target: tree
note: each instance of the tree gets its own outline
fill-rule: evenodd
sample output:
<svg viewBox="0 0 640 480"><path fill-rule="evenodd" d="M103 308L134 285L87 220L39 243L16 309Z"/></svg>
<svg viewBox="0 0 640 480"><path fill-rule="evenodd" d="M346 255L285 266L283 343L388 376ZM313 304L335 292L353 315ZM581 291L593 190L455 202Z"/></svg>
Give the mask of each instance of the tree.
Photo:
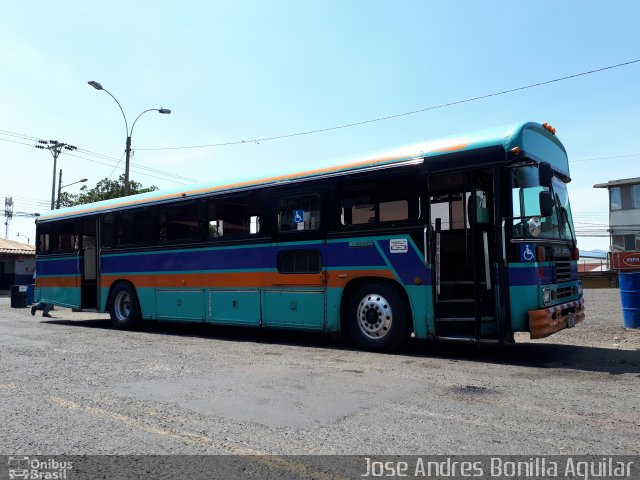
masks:
<svg viewBox="0 0 640 480"><path fill-rule="evenodd" d="M79 194L75 195L65 192L61 192L60 199L60 207L66 207L110 199L124 197L124 173L116 180L105 178L99 181L94 188L90 189L85 185L81 187ZM130 195L158 190L157 186L143 187L142 184L130 179Z"/></svg>

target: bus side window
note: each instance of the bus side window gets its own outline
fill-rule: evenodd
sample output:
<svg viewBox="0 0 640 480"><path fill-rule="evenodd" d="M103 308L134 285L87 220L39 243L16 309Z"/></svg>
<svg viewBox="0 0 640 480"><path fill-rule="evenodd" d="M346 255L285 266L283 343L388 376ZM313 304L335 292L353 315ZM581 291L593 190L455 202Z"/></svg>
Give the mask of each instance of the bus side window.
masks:
<svg viewBox="0 0 640 480"><path fill-rule="evenodd" d="M418 185L414 174L404 173L365 180L347 181L339 186L338 198L341 209L341 222L342 226L361 225L394 222L399 222L416 219L420 216Z"/></svg>
<svg viewBox="0 0 640 480"><path fill-rule="evenodd" d="M196 202L187 202L160 208L158 216L158 233L160 242L173 242L196 241L202 239L202 234L200 212L200 205Z"/></svg>
<svg viewBox="0 0 640 480"><path fill-rule="evenodd" d="M71 251L79 249L79 236L77 233L76 222L64 222L56 225L57 239L57 245L56 249L59 251Z"/></svg>
<svg viewBox="0 0 640 480"><path fill-rule="evenodd" d="M305 231L318 230L320 226L320 197L316 195L305 195L303 196L286 198L279 200L277 217L278 221L278 228L280 232Z"/></svg>
<svg viewBox="0 0 640 480"><path fill-rule="evenodd" d="M113 248L114 230L114 214L108 214L103 217L102 224L102 246L106 248Z"/></svg>
<svg viewBox="0 0 640 480"><path fill-rule="evenodd" d="M37 247L38 253L49 253L52 249L51 241L52 239L52 228L50 224L38 225L38 245Z"/></svg>
<svg viewBox="0 0 640 480"><path fill-rule="evenodd" d="M211 198L208 203L207 210L207 215L208 237L211 239L232 235L257 235L260 231L259 205L252 201L252 197L248 195L237 196L224 198Z"/></svg>
<svg viewBox="0 0 640 480"><path fill-rule="evenodd" d="M116 246L136 245L144 245L153 243L153 213L152 208L148 207L132 211L125 211L117 213L115 219L115 242Z"/></svg>

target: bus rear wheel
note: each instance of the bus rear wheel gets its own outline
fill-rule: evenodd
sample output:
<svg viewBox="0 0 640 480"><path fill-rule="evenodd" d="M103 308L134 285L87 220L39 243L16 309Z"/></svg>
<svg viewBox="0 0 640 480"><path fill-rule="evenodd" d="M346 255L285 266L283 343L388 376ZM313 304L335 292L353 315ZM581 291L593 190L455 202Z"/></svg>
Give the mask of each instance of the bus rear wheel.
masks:
<svg viewBox="0 0 640 480"><path fill-rule="evenodd" d="M138 325L140 316L140 310L134 286L127 283L119 283L114 288L111 295L110 315L113 326L119 329L129 330L134 328Z"/></svg>
<svg viewBox="0 0 640 480"><path fill-rule="evenodd" d="M409 338L411 331L408 312L409 310L405 300L396 288L386 283L374 281L365 283L357 287L350 297L347 313L347 324L350 335L358 346L367 350L389 352L399 349Z"/></svg>

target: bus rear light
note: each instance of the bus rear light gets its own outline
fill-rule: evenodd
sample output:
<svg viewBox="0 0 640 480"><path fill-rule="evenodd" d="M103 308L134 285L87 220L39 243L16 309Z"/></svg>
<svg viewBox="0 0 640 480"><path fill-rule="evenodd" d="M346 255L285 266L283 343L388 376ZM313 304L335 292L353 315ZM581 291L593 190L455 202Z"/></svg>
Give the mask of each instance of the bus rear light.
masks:
<svg viewBox="0 0 640 480"><path fill-rule="evenodd" d="M538 262L545 262L546 260L546 250L544 246L537 246L536 249L536 258Z"/></svg>
<svg viewBox="0 0 640 480"><path fill-rule="evenodd" d="M579 248L575 247L571 249L571 260L572 260L576 261L579 260Z"/></svg>

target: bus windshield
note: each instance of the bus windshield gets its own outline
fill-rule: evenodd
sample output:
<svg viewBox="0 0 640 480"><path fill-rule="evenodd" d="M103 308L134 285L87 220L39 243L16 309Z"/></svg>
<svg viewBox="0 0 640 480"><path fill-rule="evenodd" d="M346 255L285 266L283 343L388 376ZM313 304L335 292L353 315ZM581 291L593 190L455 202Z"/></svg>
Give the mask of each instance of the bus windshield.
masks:
<svg viewBox="0 0 640 480"><path fill-rule="evenodd" d="M519 166L512 169L513 229L513 238L536 238L570 240L575 242L575 237L567 187L566 183L559 178L554 176L551 188L540 186L538 178L538 168L534 166ZM541 216L539 196L541 191L550 191L554 199L553 215L546 217Z"/></svg>

